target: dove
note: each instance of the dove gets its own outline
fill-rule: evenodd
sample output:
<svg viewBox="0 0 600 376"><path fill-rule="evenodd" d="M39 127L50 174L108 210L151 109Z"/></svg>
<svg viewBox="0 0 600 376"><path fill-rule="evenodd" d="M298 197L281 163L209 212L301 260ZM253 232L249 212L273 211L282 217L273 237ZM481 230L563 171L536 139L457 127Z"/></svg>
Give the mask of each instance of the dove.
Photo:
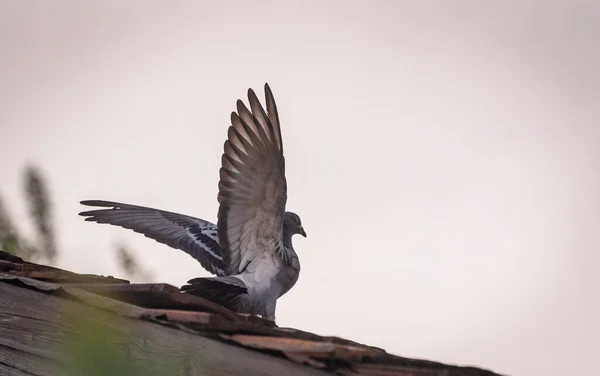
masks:
<svg viewBox="0 0 600 376"><path fill-rule="evenodd" d="M274 97L269 85L265 84L265 106L263 107L252 89L248 90L249 109L241 100L237 101L237 111L231 113L231 122L224 145L219 176L217 200L219 204L216 224L199 218L153 208L103 200L84 200L81 204L97 208L79 213L88 221L118 226L135 231L170 247L184 251L200 263L213 277L194 278L181 288L182 292L202 297L239 313L258 315L274 322L277 300L295 285L300 273L300 263L291 238L297 234L307 237L299 215L286 210L287 192L282 136L279 117Z"/></svg>

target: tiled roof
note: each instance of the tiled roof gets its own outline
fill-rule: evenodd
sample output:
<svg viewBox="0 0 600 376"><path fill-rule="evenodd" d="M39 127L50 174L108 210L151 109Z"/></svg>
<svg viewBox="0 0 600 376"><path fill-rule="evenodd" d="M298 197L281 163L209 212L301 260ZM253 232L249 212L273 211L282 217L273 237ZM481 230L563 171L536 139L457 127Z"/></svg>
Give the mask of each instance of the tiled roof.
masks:
<svg viewBox="0 0 600 376"><path fill-rule="evenodd" d="M240 315L204 299L180 292L178 288L167 284L133 284L121 279L87 274L79 274L56 268L27 262L18 257L0 251L0 282L10 284L51 294L59 294L85 304L113 312L118 315L165 325L196 334L217 339L224 342L281 357L302 365L341 375L370 375L375 376L410 375L414 376L435 375L484 375L498 375L490 371L472 367L461 367L423 360L405 358L388 354L385 350L336 337L321 336L295 329L278 327L270 322L254 316Z"/></svg>

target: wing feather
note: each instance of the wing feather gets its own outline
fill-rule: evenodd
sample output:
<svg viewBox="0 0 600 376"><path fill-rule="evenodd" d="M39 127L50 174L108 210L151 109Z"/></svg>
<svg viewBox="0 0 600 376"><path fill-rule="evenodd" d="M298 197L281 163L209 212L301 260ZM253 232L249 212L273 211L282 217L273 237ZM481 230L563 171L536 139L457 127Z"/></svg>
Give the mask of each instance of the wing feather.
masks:
<svg viewBox="0 0 600 376"><path fill-rule="evenodd" d="M100 207L104 208L79 213L88 221L113 225L132 230L173 248L179 249L187 253L199 262L208 271L217 275L225 275L226 270L221 251L217 234L217 225L204 220L184 215L151 208L108 201L96 200L81 201L82 205Z"/></svg>
<svg viewBox="0 0 600 376"><path fill-rule="evenodd" d="M263 107L251 88L248 92L250 109L239 99L236 105L237 112L231 114L231 125L228 131L228 138L224 145L224 152L220 171L218 228L219 240L222 247L223 259L230 274L242 272L250 262L264 253L279 254L283 248L282 240L283 218L287 198L283 151L279 121L274 99L269 86L265 85L267 112Z"/></svg>

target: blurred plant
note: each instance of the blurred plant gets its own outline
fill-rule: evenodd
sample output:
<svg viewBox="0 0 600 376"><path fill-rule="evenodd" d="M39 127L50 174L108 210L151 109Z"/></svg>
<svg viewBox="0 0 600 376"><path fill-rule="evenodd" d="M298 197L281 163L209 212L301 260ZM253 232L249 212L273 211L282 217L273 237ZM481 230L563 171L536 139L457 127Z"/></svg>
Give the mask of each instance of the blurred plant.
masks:
<svg viewBox="0 0 600 376"><path fill-rule="evenodd" d="M145 338L143 331L139 331L134 327L123 327L113 324L109 312L101 312L91 307L84 306L84 310L74 317L68 315L69 323L59 323L67 329L57 350L64 355L63 364L65 375L103 376L108 375L149 376L161 376L182 374L176 370L186 369L186 359L176 352L163 352L157 357L139 357L138 354L153 351L146 341L139 338Z"/></svg>
<svg viewBox="0 0 600 376"><path fill-rule="evenodd" d="M19 245L19 240L17 237L16 232L8 214L2 198L0 196L0 247L11 254L15 254Z"/></svg>
<svg viewBox="0 0 600 376"><path fill-rule="evenodd" d="M37 167L30 165L25 168L24 177L24 181L25 189L30 216L34 224L37 235L37 251L29 257L37 259L34 261L44 261L49 264L54 264L57 256L57 250L55 242L54 229L52 221L52 206L45 180L42 175L41 171Z"/></svg>
<svg viewBox="0 0 600 376"><path fill-rule="evenodd" d="M18 254L22 255L35 253L35 249L33 249L31 245L27 244L17 231L12 222L3 201L0 196L0 249L15 255Z"/></svg>
<svg viewBox="0 0 600 376"><path fill-rule="evenodd" d="M26 260L37 263L54 264L60 253L55 240L55 228L52 216L52 202L46 180L38 166L28 165L24 170L23 176L25 193L30 217L34 225L35 233L35 241L24 237L15 226L1 196L0 200L0 250L19 256ZM152 279L152 274L141 267L133 252L120 244L117 248L116 258L127 278L149 281Z"/></svg>
<svg viewBox="0 0 600 376"><path fill-rule="evenodd" d="M124 272L130 279L139 280L147 282L150 282L154 279L152 273L142 268L133 253L125 246L121 244L117 247L116 252L117 260L120 267Z"/></svg>
<svg viewBox="0 0 600 376"><path fill-rule="evenodd" d="M24 258L29 259L35 258L35 255L39 253L38 249L29 241L20 234L10 218L10 216L1 196L0 198L0 249L5 251L14 255L18 255Z"/></svg>

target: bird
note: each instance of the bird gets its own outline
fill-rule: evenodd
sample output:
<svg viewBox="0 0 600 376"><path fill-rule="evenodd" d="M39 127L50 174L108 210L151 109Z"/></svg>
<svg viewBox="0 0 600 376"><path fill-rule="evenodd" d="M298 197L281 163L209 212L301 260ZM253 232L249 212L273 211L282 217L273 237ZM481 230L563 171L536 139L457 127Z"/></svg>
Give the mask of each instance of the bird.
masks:
<svg viewBox="0 0 600 376"><path fill-rule="evenodd" d="M214 276L191 279L179 289L183 292L202 297L236 312L259 316L274 322L277 300L291 289L297 282L300 272L299 258L293 246L292 237L297 234L307 237L299 215L286 210L287 190L282 136L279 117L273 94L267 82L264 86L266 108L261 103L251 87L247 92L249 108L238 98L235 110L231 114L231 122L223 148L219 173L217 201L219 205L216 224L203 219L148 207L103 200L89 200L79 201L83 205L97 208L79 213L87 221L118 226L132 230L173 248L184 251L199 262L201 266Z"/></svg>

